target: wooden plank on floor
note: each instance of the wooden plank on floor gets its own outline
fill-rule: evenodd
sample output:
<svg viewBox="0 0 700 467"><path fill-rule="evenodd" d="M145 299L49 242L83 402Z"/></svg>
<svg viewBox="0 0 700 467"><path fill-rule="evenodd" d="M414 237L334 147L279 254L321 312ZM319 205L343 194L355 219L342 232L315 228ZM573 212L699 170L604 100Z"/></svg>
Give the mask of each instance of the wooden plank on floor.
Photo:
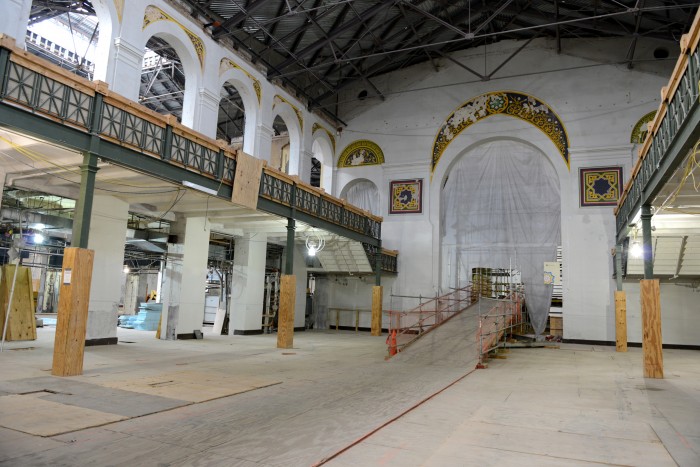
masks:
<svg viewBox="0 0 700 467"><path fill-rule="evenodd" d="M661 324L660 289L658 279L640 280L641 301L642 309L642 343L644 359L644 377L651 378L663 378L663 358Z"/></svg>
<svg viewBox="0 0 700 467"><path fill-rule="evenodd" d="M293 348L295 302L296 282L296 276L292 275L281 275L280 300L280 304L278 322L277 347L284 349Z"/></svg>
<svg viewBox="0 0 700 467"><path fill-rule="evenodd" d="M66 248L64 252L63 265L54 348L52 372L53 376L73 376L82 374L86 330L94 254L93 250L78 248Z"/></svg>
<svg viewBox="0 0 700 467"><path fill-rule="evenodd" d="M616 323L616 348L617 352L627 352L627 332L626 309L626 293L623 291L615 291L615 301Z"/></svg>

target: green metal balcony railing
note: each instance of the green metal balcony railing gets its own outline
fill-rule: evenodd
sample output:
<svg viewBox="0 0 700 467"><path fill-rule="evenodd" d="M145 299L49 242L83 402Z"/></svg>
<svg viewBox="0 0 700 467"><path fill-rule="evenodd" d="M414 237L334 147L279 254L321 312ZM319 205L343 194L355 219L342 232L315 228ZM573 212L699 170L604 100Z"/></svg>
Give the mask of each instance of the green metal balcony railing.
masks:
<svg viewBox="0 0 700 467"><path fill-rule="evenodd" d="M689 149L695 142L700 131L699 91L700 67L700 50L697 45L700 38L700 15L697 15L690 32L681 38L681 52L668 86L664 87L661 92L662 100L654 120L650 123L647 137L639 153L639 157L615 211L618 242L626 235L629 222L642 205L650 202L683 159Z"/></svg>
<svg viewBox="0 0 700 467"><path fill-rule="evenodd" d="M225 142L213 140L179 124L173 116L160 115L141 105L109 91L105 83L88 81L14 47L14 40L0 34L0 111L5 105L5 123L11 125L12 115L20 116L15 109L49 120L60 125L60 129L78 131L64 132L54 138L54 142L81 150L89 150L107 159L111 157L93 149L103 142L113 143L119 148L129 149L128 155L120 154L121 160L141 160L140 165L158 177L157 170L177 167L185 170L184 177L204 177L227 189L219 190L218 196L229 200L235 176L237 153L227 147ZM381 218L361 210L283 173L265 167L261 179L257 209L297 219L376 246L381 244Z"/></svg>

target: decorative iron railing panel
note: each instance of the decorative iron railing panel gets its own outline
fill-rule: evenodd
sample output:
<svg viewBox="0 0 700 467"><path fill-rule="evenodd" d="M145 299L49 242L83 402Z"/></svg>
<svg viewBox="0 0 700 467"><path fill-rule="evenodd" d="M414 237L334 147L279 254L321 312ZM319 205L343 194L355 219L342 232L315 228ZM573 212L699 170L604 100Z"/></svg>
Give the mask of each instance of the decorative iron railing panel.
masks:
<svg viewBox="0 0 700 467"><path fill-rule="evenodd" d="M309 191L301 189L296 189L296 206L299 210L315 215L319 212L320 200L321 199L320 195L315 194Z"/></svg>
<svg viewBox="0 0 700 467"><path fill-rule="evenodd" d="M9 62L6 80L3 89L2 97L33 110L85 128L89 126L90 112L93 98L89 95L48 77L13 62Z"/></svg>
<svg viewBox="0 0 700 467"><path fill-rule="evenodd" d="M680 78L675 92L666 105L662 120L658 124L658 128L655 134L647 136L653 139L635 168L632 175L632 179L626 188L622 201L618 206L616 213L616 225L618 234L622 233L634 214L633 210L638 208L646 187L657 174L659 168L669 156L668 151L691 114L694 108L697 113L699 90L698 78L700 74L700 47L688 56L687 65ZM674 83L674 76L670 81Z"/></svg>
<svg viewBox="0 0 700 467"><path fill-rule="evenodd" d="M261 179L260 195L272 200L288 206L292 206L292 196L293 184L277 178L268 173L263 172Z"/></svg>
<svg viewBox="0 0 700 467"><path fill-rule="evenodd" d="M232 184L235 176L236 164L236 159L224 155L222 158L223 167L222 176L224 182Z"/></svg>

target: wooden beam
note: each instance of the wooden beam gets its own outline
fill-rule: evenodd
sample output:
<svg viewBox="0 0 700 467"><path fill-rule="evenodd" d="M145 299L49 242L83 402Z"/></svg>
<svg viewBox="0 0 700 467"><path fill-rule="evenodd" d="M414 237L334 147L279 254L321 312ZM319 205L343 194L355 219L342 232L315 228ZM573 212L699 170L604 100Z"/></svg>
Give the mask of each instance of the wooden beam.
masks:
<svg viewBox="0 0 700 467"><path fill-rule="evenodd" d="M82 374L86 329L94 255L94 251L81 248L66 248L64 252L62 276L62 282L60 288L57 323L55 337L52 372L53 376L73 376Z"/></svg>
<svg viewBox="0 0 700 467"><path fill-rule="evenodd" d="M372 291L372 304L371 327L371 336L381 336L382 308L382 286L373 286Z"/></svg>
<svg viewBox="0 0 700 467"><path fill-rule="evenodd" d="M663 361L660 306L660 291L658 279L647 279L640 281L642 317L642 343L644 359L644 377L663 379Z"/></svg>
<svg viewBox="0 0 700 467"><path fill-rule="evenodd" d="M278 320L277 348L288 349L293 348L294 322L296 286L296 275L281 275L280 298L280 304Z"/></svg>
<svg viewBox="0 0 700 467"><path fill-rule="evenodd" d="M626 310L626 292L622 291L615 291L615 305L616 327L616 352L627 352L627 333Z"/></svg>

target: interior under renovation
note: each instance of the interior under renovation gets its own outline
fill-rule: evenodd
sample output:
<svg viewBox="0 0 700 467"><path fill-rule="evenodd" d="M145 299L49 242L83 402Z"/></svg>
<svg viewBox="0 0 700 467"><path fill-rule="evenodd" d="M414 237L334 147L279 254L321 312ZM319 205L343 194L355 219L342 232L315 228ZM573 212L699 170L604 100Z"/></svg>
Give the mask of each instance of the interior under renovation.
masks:
<svg viewBox="0 0 700 467"><path fill-rule="evenodd" d="M700 220L700 185L696 179L700 141L700 15L696 2L673 0L532 1L198 0L8 0L0 19L0 301L0 465L579 465L700 466Z"/></svg>

